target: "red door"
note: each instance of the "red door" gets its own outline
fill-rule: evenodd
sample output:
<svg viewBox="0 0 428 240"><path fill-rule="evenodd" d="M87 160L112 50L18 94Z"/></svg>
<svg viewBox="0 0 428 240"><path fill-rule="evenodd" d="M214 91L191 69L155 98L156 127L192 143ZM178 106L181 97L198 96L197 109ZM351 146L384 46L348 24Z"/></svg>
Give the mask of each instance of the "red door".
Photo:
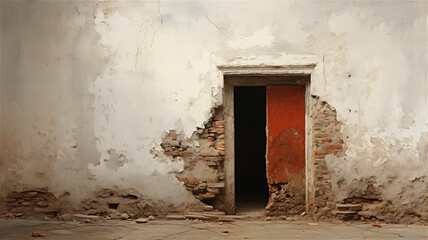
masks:
<svg viewBox="0 0 428 240"><path fill-rule="evenodd" d="M305 190L305 96L305 87L294 85L271 85L267 87L267 178L270 185L274 184L279 185L287 184L287 190L291 196L304 194Z"/></svg>

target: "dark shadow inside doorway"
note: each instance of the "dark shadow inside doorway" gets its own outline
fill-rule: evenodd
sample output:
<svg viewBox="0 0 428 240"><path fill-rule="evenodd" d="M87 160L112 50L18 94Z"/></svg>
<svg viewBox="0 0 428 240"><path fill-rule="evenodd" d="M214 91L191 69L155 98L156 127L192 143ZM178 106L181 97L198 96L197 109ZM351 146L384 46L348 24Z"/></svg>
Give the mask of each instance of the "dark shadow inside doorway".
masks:
<svg viewBox="0 0 428 240"><path fill-rule="evenodd" d="M235 194L237 211L240 212L259 210L263 209L267 203L269 195L266 174L266 160L265 156L266 150L266 87L234 87L234 106L235 128Z"/></svg>

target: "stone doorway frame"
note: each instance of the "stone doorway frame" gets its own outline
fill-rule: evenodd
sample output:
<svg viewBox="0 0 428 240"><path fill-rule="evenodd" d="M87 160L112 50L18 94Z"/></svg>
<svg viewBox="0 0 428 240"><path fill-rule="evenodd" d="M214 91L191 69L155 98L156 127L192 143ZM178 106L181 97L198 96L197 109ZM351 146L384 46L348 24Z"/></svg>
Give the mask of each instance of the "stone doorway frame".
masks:
<svg viewBox="0 0 428 240"><path fill-rule="evenodd" d="M271 84L282 84L305 85L305 175L306 181L305 188L305 207L307 214L314 204L315 200L312 155L312 107L311 87L313 83L321 80L323 76L323 57L308 55L303 56L299 55L292 56L288 55L280 55L279 57L267 56L240 58L228 62L218 61L215 67L218 80L223 86L223 98L225 126L225 160L224 164L226 177L225 178L224 201L226 213L231 214L236 213L235 184L235 154L234 143L235 139L234 128L234 86L265 86ZM258 78L245 79L245 76L257 76Z"/></svg>

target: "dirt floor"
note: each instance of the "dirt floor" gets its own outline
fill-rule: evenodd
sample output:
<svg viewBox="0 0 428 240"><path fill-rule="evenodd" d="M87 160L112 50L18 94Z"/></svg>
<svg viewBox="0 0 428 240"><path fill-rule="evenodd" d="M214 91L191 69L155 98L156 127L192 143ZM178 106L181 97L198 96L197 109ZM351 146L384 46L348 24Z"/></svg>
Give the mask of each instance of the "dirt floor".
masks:
<svg viewBox="0 0 428 240"><path fill-rule="evenodd" d="M206 222L198 220L153 220L146 223L136 223L136 221L106 221L95 223L22 220L0 220L0 239L14 240L23 239L48 239L69 240L89 239L93 240L102 239L117 240L146 239L150 240L159 239L251 239L424 239L428 239L428 225L381 224L377 227L369 223L347 222L337 223L317 222L298 220L281 220L261 221L235 220L231 222Z"/></svg>

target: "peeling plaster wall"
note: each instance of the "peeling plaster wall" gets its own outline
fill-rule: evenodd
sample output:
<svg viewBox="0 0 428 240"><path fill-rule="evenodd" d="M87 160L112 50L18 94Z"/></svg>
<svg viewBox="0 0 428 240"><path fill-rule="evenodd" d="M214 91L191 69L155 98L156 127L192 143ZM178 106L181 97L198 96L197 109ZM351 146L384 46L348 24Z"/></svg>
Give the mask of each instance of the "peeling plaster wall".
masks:
<svg viewBox="0 0 428 240"><path fill-rule="evenodd" d="M346 157L330 157L326 158L337 202L366 188L369 180L380 191L383 200L390 201L396 207L420 206L428 197L428 179L427 134L428 130L427 33L427 2L271 2L152 2L97 2L7 1L0 4L2 10L1 23L1 138L2 194L13 189L22 189L34 186L47 186L57 197L67 191L75 204L102 188L135 188L143 195L162 205L180 208L195 201L171 172L182 172L184 164L172 161L163 154L160 144L167 131L173 129L189 137L210 118L212 108L222 104L222 84L215 75L215 58L225 62L241 57L264 55L315 55L323 58L323 64L314 69L321 75L311 85L311 91L336 109L338 120L343 123L342 134L347 137ZM120 157L114 161L123 161L110 167L111 152Z"/></svg>
<svg viewBox="0 0 428 240"><path fill-rule="evenodd" d="M83 5L78 3L28 2L1 2L2 13L1 30L2 34L1 53L2 63L1 68L6 70L1 72L1 130L1 155L3 184L1 193L5 194L13 189L20 190L37 187L49 187L58 197L65 192L73 192L72 198L82 198L88 191L81 185L89 178L88 163L95 162L100 155L95 150L92 115L91 117L93 97L87 90L103 66L98 61L87 56L96 56L99 48L96 35L91 22L84 20L90 17L92 12L90 6L94 8L95 4Z"/></svg>

